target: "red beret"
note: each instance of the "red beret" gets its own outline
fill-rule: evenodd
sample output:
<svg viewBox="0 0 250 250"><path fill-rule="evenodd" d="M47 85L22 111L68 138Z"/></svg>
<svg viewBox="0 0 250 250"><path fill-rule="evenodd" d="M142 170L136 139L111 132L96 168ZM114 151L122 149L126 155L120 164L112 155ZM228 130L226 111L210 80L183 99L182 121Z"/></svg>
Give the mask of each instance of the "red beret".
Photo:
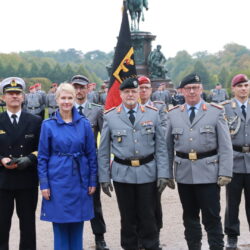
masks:
<svg viewBox="0 0 250 250"><path fill-rule="evenodd" d="M249 81L247 76L244 74L238 74L234 76L231 83L232 87L234 87L238 84L247 82Z"/></svg>
<svg viewBox="0 0 250 250"><path fill-rule="evenodd" d="M151 82L149 78L145 76L141 76L138 78L139 84L139 85L144 84L151 84Z"/></svg>
<svg viewBox="0 0 250 250"><path fill-rule="evenodd" d="M29 87L29 90L31 90L35 88L35 86L33 85Z"/></svg>
<svg viewBox="0 0 250 250"><path fill-rule="evenodd" d="M35 83L34 86L37 87L41 86L41 83Z"/></svg>

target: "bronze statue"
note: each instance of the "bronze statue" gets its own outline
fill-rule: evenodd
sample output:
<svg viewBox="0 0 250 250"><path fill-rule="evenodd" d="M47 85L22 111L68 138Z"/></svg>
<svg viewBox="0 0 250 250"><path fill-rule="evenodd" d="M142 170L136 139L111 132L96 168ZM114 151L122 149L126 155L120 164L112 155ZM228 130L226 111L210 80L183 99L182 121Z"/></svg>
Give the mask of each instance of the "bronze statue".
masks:
<svg viewBox="0 0 250 250"><path fill-rule="evenodd" d="M149 74L151 78L156 78L165 79L169 78L166 75L168 71L166 67L166 59L164 55L160 50L161 50L161 45L157 45L157 48L155 49L151 52L150 53L148 57L148 64Z"/></svg>
<svg viewBox="0 0 250 250"><path fill-rule="evenodd" d="M143 22L144 21L144 17L143 8L147 8L145 9L148 10L148 0L126 0L126 6L129 11L130 16L131 20L131 31L138 31L139 29L139 25L141 17Z"/></svg>

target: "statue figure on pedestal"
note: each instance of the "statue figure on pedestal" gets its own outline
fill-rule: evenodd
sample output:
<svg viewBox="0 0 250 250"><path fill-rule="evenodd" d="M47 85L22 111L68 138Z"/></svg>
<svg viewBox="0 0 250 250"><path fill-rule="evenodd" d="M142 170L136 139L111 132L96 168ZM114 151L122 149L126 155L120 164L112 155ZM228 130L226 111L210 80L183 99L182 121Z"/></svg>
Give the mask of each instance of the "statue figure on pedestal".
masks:
<svg viewBox="0 0 250 250"><path fill-rule="evenodd" d="M151 52L150 53L148 57L148 64L149 74L151 78L154 78L167 79L167 77L166 75L168 71L166 67L166 59L164 55L161 51L161 45L157 45L157 48L155 49Z"/></svg>
<svg viewBox="0 0 250 250"><path fill-rule="evenodd" d="M140 20L142 17L142 21L144 21L144 15L143 11L145 7L147 11L148 9L148 0L126 0L126 6L129 11L130 16L131 20L131 31L139 31L139 26Z"/></svg>

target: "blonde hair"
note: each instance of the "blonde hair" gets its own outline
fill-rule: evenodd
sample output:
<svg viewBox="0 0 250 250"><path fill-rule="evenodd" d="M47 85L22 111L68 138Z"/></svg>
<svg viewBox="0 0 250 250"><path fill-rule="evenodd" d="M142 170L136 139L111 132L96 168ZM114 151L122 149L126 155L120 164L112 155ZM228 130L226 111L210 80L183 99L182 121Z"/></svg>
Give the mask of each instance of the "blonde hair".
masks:
<svg viewBox="0 0 250 250"><path fill-rule="evenodd" d="M58 87L55 94L56 99L60 96L61 92L63 92L64 91L72 94L74 98L76 97L76 93L74 87L73 88L72 84L68 83L61 83Z"/></svg>

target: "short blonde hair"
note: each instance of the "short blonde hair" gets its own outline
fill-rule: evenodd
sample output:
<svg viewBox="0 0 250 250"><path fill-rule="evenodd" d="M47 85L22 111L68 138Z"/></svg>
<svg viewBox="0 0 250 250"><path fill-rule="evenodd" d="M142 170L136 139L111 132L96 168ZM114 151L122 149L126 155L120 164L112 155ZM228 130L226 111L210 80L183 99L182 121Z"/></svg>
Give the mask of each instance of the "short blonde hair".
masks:
<svg viewBox="0 0 250 250"><path fill-rule="evenodd" d="M74 98L76 97L76 93L74 87L73 88L72 84L68 83L61 83L58 87L55 94L56 99L60 96L61 92L63 92L64 91L72 94Z"/></svg>

